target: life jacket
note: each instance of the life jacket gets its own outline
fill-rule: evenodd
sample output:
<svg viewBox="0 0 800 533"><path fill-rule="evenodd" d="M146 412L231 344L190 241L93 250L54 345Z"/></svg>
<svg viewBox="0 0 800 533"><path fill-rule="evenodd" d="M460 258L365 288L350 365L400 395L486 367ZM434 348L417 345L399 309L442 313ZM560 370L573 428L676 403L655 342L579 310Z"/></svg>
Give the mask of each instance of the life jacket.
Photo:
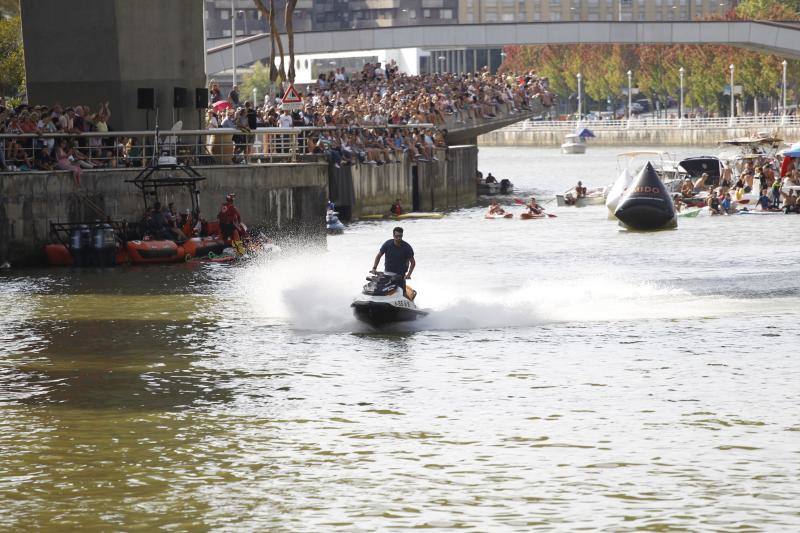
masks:
<svg viewBox="0 0 800 533"><path fill-rule="evenodd" d="M238 211L235 206L226 203L222 205L219 212L218 217L220 224L234 224L240 219Z"/></svg>

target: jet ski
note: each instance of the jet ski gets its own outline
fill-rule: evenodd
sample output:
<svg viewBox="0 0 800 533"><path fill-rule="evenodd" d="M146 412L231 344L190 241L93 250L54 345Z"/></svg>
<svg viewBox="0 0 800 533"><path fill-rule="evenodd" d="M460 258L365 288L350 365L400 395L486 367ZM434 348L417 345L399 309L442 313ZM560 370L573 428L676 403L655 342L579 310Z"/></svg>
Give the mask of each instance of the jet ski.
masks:
<svg viewBox="0 0 800 533"><path fill-rule="evenodd" d="M418 308L414 302L416 292L406 284L405 295L398 284L401 275L389 272L373 272L365 279L369 282L363 287L362 293L351 305L356 318L373 326L380 326L396 322L411 321L427 315L428 312Z"/></svg>
<svg viewBox="0 0 800 533"><path fill-rule="evenodd" d="M344 224L342 223L338 217L339 212L329 209L326 214L326 228L327 234L331 235L335 235L342 234L345 228Z"/></svg>

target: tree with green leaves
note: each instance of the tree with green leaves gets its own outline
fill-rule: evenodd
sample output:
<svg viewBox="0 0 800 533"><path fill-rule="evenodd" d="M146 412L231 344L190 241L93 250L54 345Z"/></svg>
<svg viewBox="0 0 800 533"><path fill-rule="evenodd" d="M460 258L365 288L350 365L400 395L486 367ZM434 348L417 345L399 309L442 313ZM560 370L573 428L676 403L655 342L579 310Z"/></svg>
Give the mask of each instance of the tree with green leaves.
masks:
<svg viewBox="0 0 800 533"><path fill-rule="evenodd" d="M742 0L736 8L734 14L736 18L746 20L773 20L777 21L800 20L800 0Z"/></svg>
<svg viewBox="0 0 800 533"><path fill-rule="evenodd" d="M0 0L0 19L9 18L19 16L20 12L19 0Z"/></svg>
<svg viewBox="0 0 800 533"><path fill-rule="evenodd" d="M254 64L252 72L244 76L241 85L240 94L244 95L245 99L250 96L255 88L257 93L262 95L266 93L271 84L270 75L270 68L264 63L259 61ZM253 103L257 106L257 101Z"/></svg>
<svg viewBox="0 0 800 533"><path fill-rule="evenodd" d="M0 20L0 95L18 97L25 93L25 74L24 55L21 34L21 18L17 16L11 18Z"/></svg>

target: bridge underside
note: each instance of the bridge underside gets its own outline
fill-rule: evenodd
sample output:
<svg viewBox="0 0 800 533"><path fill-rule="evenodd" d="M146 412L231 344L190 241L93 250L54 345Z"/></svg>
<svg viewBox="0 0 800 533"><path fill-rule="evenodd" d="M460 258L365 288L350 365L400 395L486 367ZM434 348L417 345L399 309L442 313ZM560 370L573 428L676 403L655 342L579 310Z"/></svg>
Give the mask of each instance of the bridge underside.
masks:
<svg viewBox="0 0 800 533"><path fill-rule="evenodd" d="M444 48L483 48L511 45L579 44L630 44L634 45L657 44L667 45L690 44L729 45L800 60L800 24L747 21L684 21L678 22L545 22L529 23L463 24L296 33L296 53L301 54L415 47L440 50ZM237 66L268 58L270 52L268 34L262 34L239 40L236 45ZM207 50L207 72L211 74L231 69L231 45L227 44Z"/></svg>

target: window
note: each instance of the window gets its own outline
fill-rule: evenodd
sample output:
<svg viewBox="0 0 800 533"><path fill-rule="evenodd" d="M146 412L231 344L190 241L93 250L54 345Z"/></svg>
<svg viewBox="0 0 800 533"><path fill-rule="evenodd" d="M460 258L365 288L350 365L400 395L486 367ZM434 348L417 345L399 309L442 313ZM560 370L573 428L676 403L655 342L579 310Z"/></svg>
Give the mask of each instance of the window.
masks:
<svg viewBox="0 0 800 533"><path fill-rule="evenodd" d="M220 19L223 20L229 20L230 18L230 14L229 10L225 9L221 10L219 10L220 14Z"/></svg>
<svg viewBox="0 0 800 533"><path fill-rule="evenodd" d="M559 21L562 19L561 12L559 11L551 11L550 14L550 20L553 21Z"/></svg>
<svg viewBox="0 0 800 533"><path fill-rule="evenodd" d="M441 9L440 12L440 18L443 19L452 19L453 17L453 10L451 9Z"/></svg>
<svg viewBox="0 0 800 533"><path fill-rule="evenodd" d="M225 37L231 37L231 30L227 29L226 29L222 31L222 36Z"/></svg>
<svg viewBox="0 0 800 533"><path fill-rule="evenodd" d="M502 20L505 22L513 22L514 20L514 14L512 13L504 13L502 16Z"/></svg>

